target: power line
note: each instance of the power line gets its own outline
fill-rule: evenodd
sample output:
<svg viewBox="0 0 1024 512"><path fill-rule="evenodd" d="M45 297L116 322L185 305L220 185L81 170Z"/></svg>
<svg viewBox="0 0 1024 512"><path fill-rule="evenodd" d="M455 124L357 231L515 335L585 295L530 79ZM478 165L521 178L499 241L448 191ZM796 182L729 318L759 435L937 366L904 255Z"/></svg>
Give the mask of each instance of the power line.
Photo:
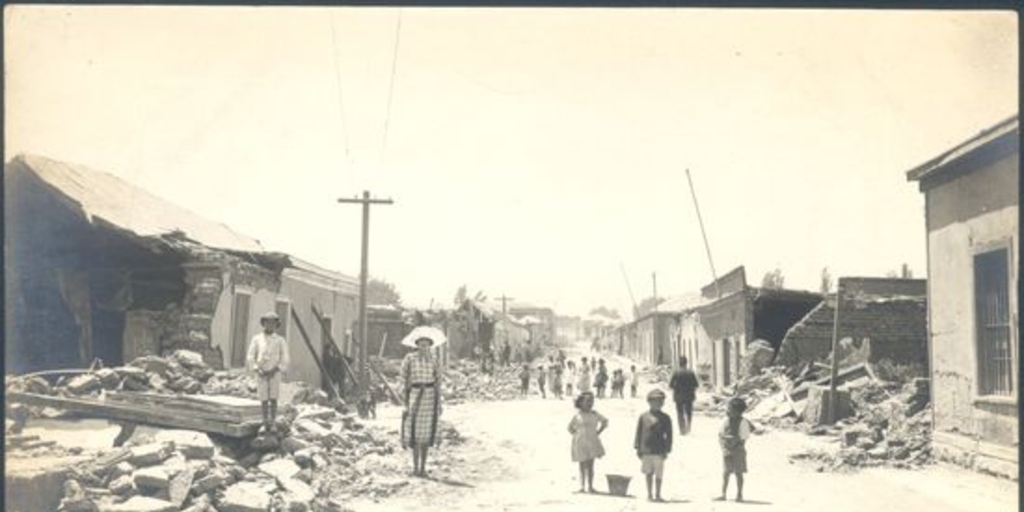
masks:
<svg viewBox="0 0 1024 512"><path fill-rule="evenodd" d="M393 53L393 57L391 73L383 135L380 156L381 163L383 160L387 141L394 86L397 64L397 57L399 49L402 15L402 8L399 9L395 33L395 39Z"/></svg>
<svg viewBox="0 0 1024 512"><path fill-rule="evenodd" d="M331 51L333 59L335 70L336 87L338 95L338 102L339 112L342 124L343 137L345 148L345 156L351 160L350 153L349 137L345 117L343 95L343 91L341 83L341 75L337 52L338 52L334 17L334 13L332 11L329 21L331 29L332 51Z"/></svg>

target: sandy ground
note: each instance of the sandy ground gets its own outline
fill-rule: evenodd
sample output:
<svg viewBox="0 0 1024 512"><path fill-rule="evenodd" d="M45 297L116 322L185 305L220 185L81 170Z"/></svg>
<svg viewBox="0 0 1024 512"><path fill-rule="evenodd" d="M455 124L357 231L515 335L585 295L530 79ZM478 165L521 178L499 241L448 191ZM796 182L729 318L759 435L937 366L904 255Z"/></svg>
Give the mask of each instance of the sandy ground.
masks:
<svg viewBox="0 0 1024 512"><path fill-rule="evenodd" d="M927 510L931 512L958 511L1009 511L1018 509L1018 484L939 463L921 470L872 469L849 474L819 473L811 466L790 463L788 455L828 441L793 432L773 431L753 437L748 443L749 472L745 488L745 504L732 501L736 490L733 482L727 502L714 501L720 490L721 464L716 435L721 419L697 413L690 436L676 436L674 449L667 462L663 495L669 504L649 503L631 442L637 417L647 407L643 399L600 399L595 409L608 417L611 425L602 437L609 455L597 461L595 488L607 492L606 473L633 476L628 497L577 494L577 466L571 462L567 425L575 411L570 400L542 399L536 395L521 401L460 404L446 408L443 418L453 423L468 441L460 446L443 446L435 450L430 479L409 478L410 484L391 497L377 501L366 499L345 503L356 512L407 510L469 510L634 511L663 509L683 504L697 510L727 511L750 508L795 511ZM399 408L381 408L377 424L397 425ZM641 384L641 396L651 385ZM412 458L408 451L395 456Z"/></svg>
<svg viewBox="0 0 1024 512"><path fill-rule="evenodd" d="M1018 484L941 464L918 470L872 469L851 474L817 473L812 466L790 463L788 456L813 446L827 445L827 440L785 431L772 431L753 437L748 443L749 472L745 490L746 503L734 503L734 482L727 502L712 501L719 494L721 461L715 433L722 419L698 413L690 436L675 436L675 447L667 462L664 495L670 504L647 503L638 461L631 448L637 416L647 407L643 399L599 399L596 409L610 419L610 427L602 436L608 455L597 462L595 485L599 491L607 491L606 474L632 475L628 497L578 494L577 466L571 462L567 425L575 412L570 399L541 399L534 388L531 398L507 402L480 402L446 406L442 419L453 424L466 439L464 443L443 445L433 451L430 464L431 478L397 477L409 483L386 499L359 498L344 504L356 512L412 510L601 511L646 511L682 505L697 510L727 511L747 508L795 511L925 510L933 512L1018 510ZM83 446L88 451L108 446L118 429L106 422L87 420L72 423L37 420L30 423L25 434L37 434L67 446ZM412 455L407 451L359 463L380 468L379 481L395 481L394 471L409 472ZM401 408L381 405L373 423L397 436ZM26 466L51 463L42 458L38 461L8 460L9 466ZM628 365L628 361L607 357L613 368ZM652 385L641 383L641 397ZM671 401L666 411L674 417ZM580 350L573 350L571 356L579 358Z"/></svg>

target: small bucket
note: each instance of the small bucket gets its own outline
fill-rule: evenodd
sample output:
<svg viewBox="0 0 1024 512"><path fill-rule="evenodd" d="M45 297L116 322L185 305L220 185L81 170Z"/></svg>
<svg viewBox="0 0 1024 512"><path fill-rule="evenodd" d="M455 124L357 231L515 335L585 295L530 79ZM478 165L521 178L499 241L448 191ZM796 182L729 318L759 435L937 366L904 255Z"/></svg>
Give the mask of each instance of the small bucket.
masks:
<svg viewBox="0 0 1024 512"><path fill-rule="evenodd" d="M620 475L607 474L606 476L608 484L609 493L616 496L626 496L631 477Z"/></svg>

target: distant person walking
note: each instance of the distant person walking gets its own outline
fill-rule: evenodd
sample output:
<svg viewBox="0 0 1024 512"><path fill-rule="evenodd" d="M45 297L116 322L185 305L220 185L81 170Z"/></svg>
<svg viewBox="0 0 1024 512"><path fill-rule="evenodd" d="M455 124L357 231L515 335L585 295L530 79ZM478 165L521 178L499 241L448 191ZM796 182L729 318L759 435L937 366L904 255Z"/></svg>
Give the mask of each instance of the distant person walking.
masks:
<svg viewBox="0 0 1024 512"><path fill-rule="evenodd" d="M577 372L575 363L571 360L566 361L566 368L564 378L565 395L570 397L574 396L573 391L574 386L577 381Z"/></svg>
<svg viewBox="0 0 1024 512"><path fill-rule="evenodd" d="M546 398L546 392L545 388L547 373L544 366L540 366L536 369L538 370L538 375L537 379L539 390L542 396L542 398Z"/></svg>
<svg viewBox="0 0 1024 512"><path fill-rule="evenodd" d="M528 396L529 384L531 375L530 372L529 365L524 363L520 371L519 375L521 383L521 396Z"/></svg>
<svg viewBox="0 0 1024 512"><path fill-rule="evenodd" d="M416 351L406 355L402 362L401 370L403 378L405 403L407 408L403 411L401 435L403 448L409 447L413 448L414 476L426 476L426 464L429 447L437 445L438 422L441 411L441 374L438 362L430 349L442 345L447 341L442 332L436 328L421 326L413 330L402 342L403 346L415 347Z"/></svg>
<svg viewBox="0 0 1024 512"><path fill-rule="evenodd" d="M511 348L510 343L506 342L502 348L501 356L502 366L507 368L510 364L511 360Z"/></svg>
<svg viewBox="0 0 1024 512"><path fill-rule="evenodd" d="M639 376L635 365L631 365L630 370L630 378L631 395L634 399L637 397L639 381Z"/></svg>
<svg viewBox="0 0 1024 512"><path fill-rule="evenodd" d="M686 357L679 357L679 366L675 371L670 379L669 386L673 391L673 398L675 402L679 426L681 435L686 435L689 431L692 424L692 418L693 404L695 400L695 394L699 384L694 372L687 367L688 362Z"/></svg>
<svg viewBox="0 0 1024 512"><path fill-rule="evenodd" d="M578 385L578 392L582 394L591 392L591 378L590 367L587 362L586 358L582 358L582 361L579 372Z"/></svg>
<svg viewBox="0 0 1024 512"><path fill-rule="evenodd" d="M609 378L605 364L603 359L599 359L597 371L594 380L594 385L597 394L597 398L605 398L605 391Z"/></svg>
<svg viewBox="0 0 1024 512"><path fill-rule="evenodd" d="M282 373L287 370L290 360L286 340L276 332L280 324L280 319L275 312L269 312L261 315L260 322L263 330L251 339L247 353L247 368L256 373L257 393L261 405L264 431L276 432L276 416Z"/></svg>
<svg viewBox="0 0 1024 512"><path fill-rule="evenodd" d="M561 365L556 364L549 367L549 380L552 393L556 398L561 399L563 390L562 373L563 371Z"/></svg>

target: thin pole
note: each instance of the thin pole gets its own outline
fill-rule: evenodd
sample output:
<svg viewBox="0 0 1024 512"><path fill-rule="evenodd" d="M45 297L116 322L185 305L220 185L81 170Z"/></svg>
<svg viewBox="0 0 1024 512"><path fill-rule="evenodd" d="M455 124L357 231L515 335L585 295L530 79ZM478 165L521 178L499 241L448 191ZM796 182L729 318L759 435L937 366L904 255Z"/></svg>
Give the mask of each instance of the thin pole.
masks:
<svg viewBox="0 0 1024 512"><path fill-rule="evenodd" d="M367 294L368 268L369 218L370 204L393 204L391 199L371 199L369 191L364 191L362 198L344 199L338 199L338 203L357 203L362 205L362 237L359 310L359 379L360 393L365 394L368 390L368 352L367 334L368 330L367 319Z"/></svg>
<svg viewBox="0 0 1024 512"><path fill-rule="evenodd" d="M836 420L836 416L838 368L838 363L837 352L840 314L839 314L843 289L843 280L840 278L837 285L832 338L832 354L831 371L828 414L828 419L830 424L834 424Z"/></svg>
<svg viewBox="0 0 1024 512"><path fill-rule="evenodd" d="M653 312L654 314L652 318L652 346L651 348L652 356L656 356L660 351L654 347L660 346L658 334L658 299L657 286L656 273L652 272L653 292ZM656 359L654 362L659 364L662 362Z"/></svg>
<svg viewBox="0 0 1024 512"><path fill-rule="evenodd" d="M695 192L690 174L689 169L686 169L686 173L689 184L692 197L699 223L708 259L716 289L717 298L721 298L721 290L717 279L717 275L714 267L710 249L705 230Z"/></svg>
<svg viewBox="0 0 1024 512"><path fill-rule="evenodd" d="M359 373L360 391L365 393L368 389L369 378L368 373L368 327L367 304L368 266L369 220L370 211L369 204L369 192L364 190L362 209L362 230L360 288L359 312L360 318L360 356Z"/></svg>
<svg viewBox="0 0 1024 512"><path fill-rule="evenodd" d="M625 282L633 305L633 319L636 320L638 312L638 307L630 285L626 271L623 263L620 262L620 266L623 276Z"/></svg>
<svg viewBox="0 0 1024 512"><path fill-rule="evenodd" d="M658 312L658 299L657 286L656 273L652 273L653 289L653 310L655 314Z"/></svg>

